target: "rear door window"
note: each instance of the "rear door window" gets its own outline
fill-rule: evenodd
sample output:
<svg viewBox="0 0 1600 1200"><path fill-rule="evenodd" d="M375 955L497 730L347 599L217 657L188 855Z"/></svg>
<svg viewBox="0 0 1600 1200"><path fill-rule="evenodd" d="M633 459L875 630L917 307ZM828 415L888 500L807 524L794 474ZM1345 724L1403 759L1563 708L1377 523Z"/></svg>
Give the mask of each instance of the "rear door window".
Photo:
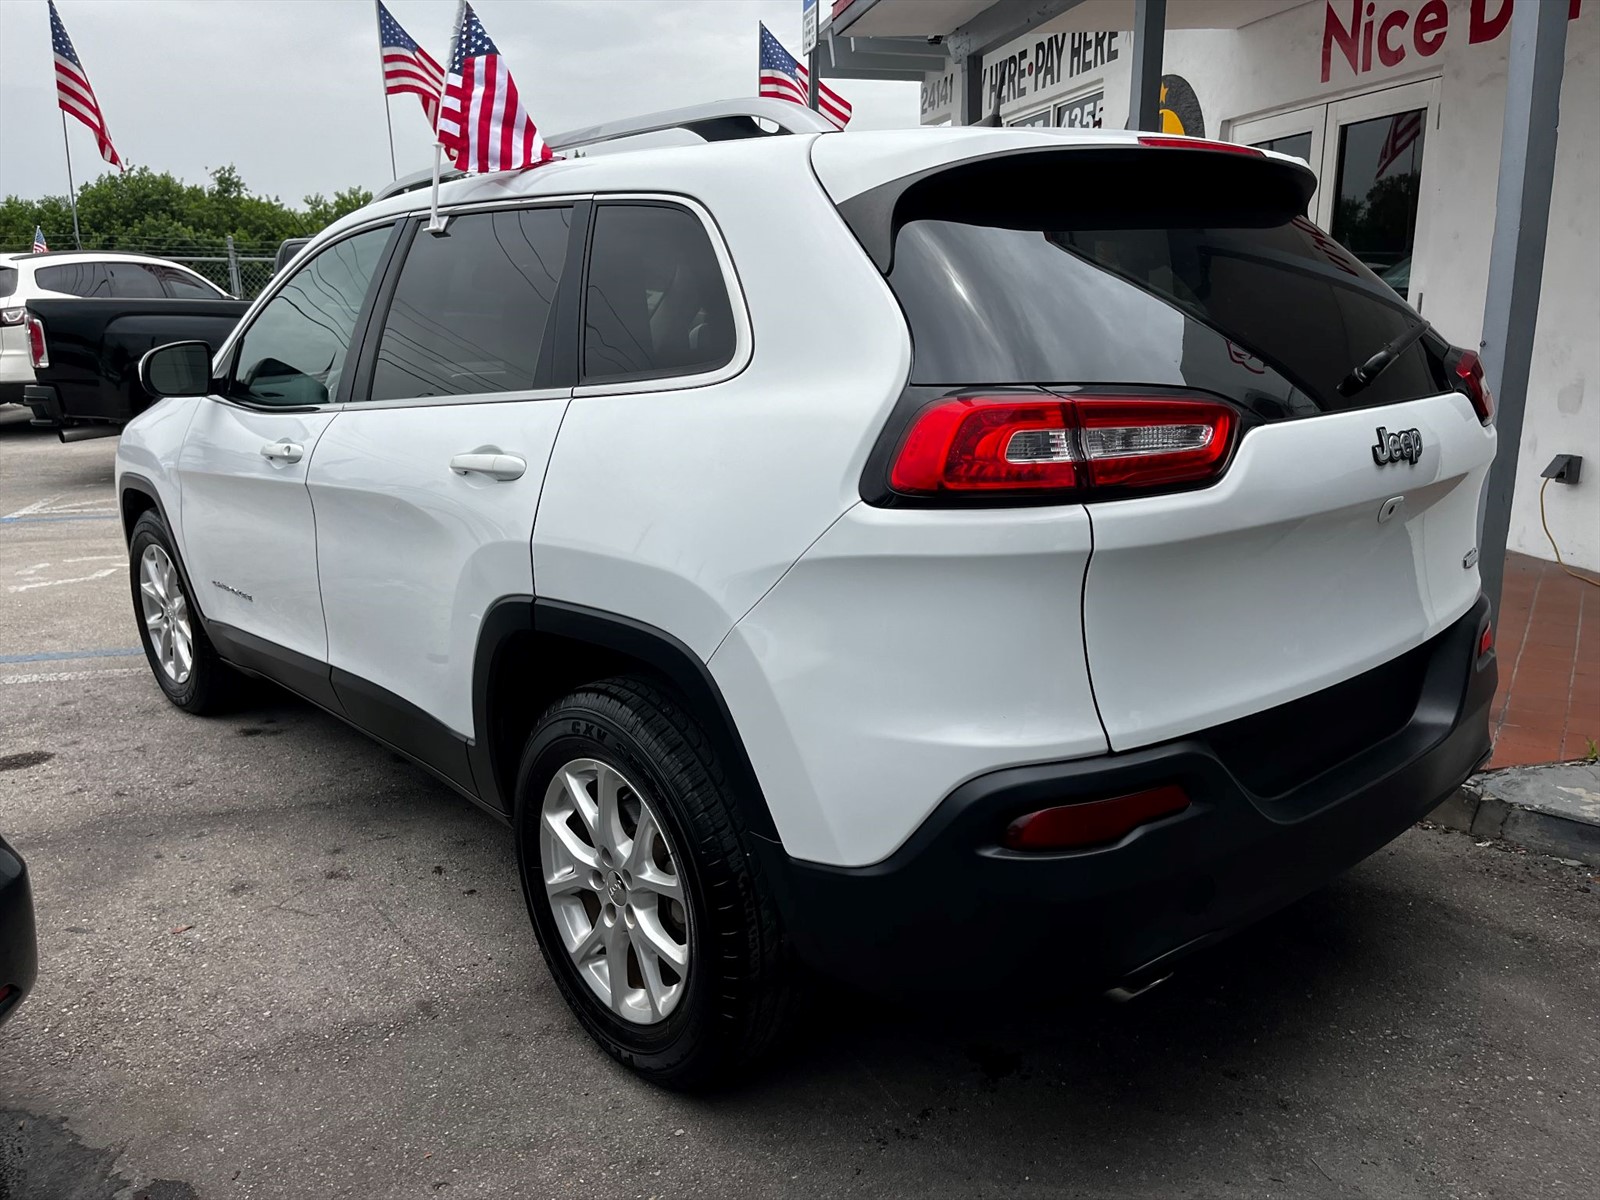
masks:
<svg viewBox="0 0 1600 1200"><path fill-rule="evenodd" d="M447 237L418 232L407 254L384 325L373 374L370 400L469 395L534 389L539 375L550 318L564 264L572 214L569 206L459 215L449 222Z"/></svg>
<svg viewBox="0 0 1600 1200"><path fill-rule="evenodd" d="M710 372L731 362L736 346L736 331L726 281L706 230L698 217L678 205L641 203L601 203L595 211L585 291L581 382L604 383L653 379Z"/></svg>
<svg viewBox="0 0 1600 1200"><path fill-rule="evenodd" d="M184 272L168 267L155 267L155 272L171 297L181 299L217 299L224 298L221 292L211 285Z"/></svg>
<svg viewBox="0 0 1600 1200"><path fill-rule="evenodd" d="M19 272L14 268L0 267L0 300L13 295L16 289Z"/></svg>
<svg viewBox="0 0 1600 1200"><path fill-rule="evenodd" d="M82 262L40 267L35 270L34 277L37 286L47 291L84 298L111 296L111 280L105 264L96 262Z"/></svg>
<svg viewBox="0 0 1600 1200"><path fill-rule="evenodd" d="M167 298L167 293L155 268L147 263L114 262L108 265L111 282L110 294L115 297L144 299Z"/></svg>

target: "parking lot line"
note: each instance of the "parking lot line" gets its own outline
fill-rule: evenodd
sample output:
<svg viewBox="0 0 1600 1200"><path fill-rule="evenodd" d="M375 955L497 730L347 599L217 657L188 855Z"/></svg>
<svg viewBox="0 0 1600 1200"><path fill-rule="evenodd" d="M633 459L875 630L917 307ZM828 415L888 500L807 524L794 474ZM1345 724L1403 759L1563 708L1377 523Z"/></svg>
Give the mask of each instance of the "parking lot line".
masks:
<svg viewBox="0 0 1600 1200"><path fill-rule="evenodd" d="M127 676L143 674L145 668L104 668L106 669L0 675L0 685L55 683L87 680L113 676Z"/></svg>
<svg viewBox="0 0 1600 1200"><path fill-rule="evenodd" d="M17 655L0 655L0 665L65 660L138 656L144 652L141 647L121 649L101 649L74 651L46 652Z"/></svg>
<svg viewBox="0 0 1600 1200"><path fill-rule="evenodd" d="M8 516L0 517L0 524L48 522L85 521L101 521L118 519L117 513L107 514L57 515L25 516Z"/></svg>

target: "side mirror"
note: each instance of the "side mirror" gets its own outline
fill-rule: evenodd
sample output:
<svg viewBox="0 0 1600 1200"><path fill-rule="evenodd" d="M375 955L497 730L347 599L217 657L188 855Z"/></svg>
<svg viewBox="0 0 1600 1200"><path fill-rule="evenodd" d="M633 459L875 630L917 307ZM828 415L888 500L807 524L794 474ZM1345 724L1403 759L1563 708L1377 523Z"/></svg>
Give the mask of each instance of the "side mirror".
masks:
<svg viewBox="0 0 1600 1200"><path fill-rule="evenodd" d="M140 361L138 372L141 387L154 398L204 396L210 391L213 350L205 341L183 341L160 346L146 353Z"/></svg>

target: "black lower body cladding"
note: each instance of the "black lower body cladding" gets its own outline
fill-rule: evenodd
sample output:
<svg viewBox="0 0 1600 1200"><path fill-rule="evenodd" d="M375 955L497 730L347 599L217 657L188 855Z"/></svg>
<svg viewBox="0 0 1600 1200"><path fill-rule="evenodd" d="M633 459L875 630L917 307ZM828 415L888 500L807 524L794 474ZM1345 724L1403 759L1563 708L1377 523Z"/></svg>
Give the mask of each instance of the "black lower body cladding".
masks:
<svg viewBox="0 0 1600 1200"><path fill-rule="evenodd" d="M1451 793L1489 754L1488 714L1498 674L1492 653L1480 661L1476 648L1489 608L1483 601L1423 648L1415 701L1388 734L1278 796L1262 798L1243 784L1207 733L1121 755L1004 770L971 781L948 796L905 845L884 862L863 868L836 868L789 859L779 868L785 921L799 956L824 972L881 993L993 992L1025 979L1033 996L1044 988L1093 989L1158 979L1172 962L1298 899L1387 844ZM1080 799L1112 797L1176 782L1192 801L1184 812L1141 826L1114 844L1073 852L1014 852L999 846L1000 834L1016 815ZM1284 744L1263 740L1255 753L1272 756ZM1300 738L1319 739L1321 728L1301 728Z"/></svg>
<svg viewBox="0 0 1600 1200"><path fill-rule="evenodd" d="M0 838L0 1023L4 1022L34 984L37 968L36 934L32 898L27 870L22 860L4 840Z"/></svg>

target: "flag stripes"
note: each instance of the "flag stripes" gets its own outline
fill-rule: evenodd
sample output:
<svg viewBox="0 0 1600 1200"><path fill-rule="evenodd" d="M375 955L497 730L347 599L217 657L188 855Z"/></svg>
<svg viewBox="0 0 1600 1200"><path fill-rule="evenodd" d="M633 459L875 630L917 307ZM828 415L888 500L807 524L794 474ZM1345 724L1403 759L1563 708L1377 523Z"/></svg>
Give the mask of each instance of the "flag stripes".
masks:
<svg viewBox="0 0 1600 1200"><path fill-rule="evenodd" d="M50 0L49 7L58 101L60 109L86 126L94 133L100 155L104 161L123 170L123 165L111 139L106 122L89 81L56 9L54 0Z"/></svg>
<svg viewBox="0 0 1600 1200"><path fill-rule="evenodd" d="M808 106L809 70L783 47L762 23L759 28L758 77L758 96L783 100ZM818 111L838 128L843 129L851 118L853 109L849 102L820 80L818 86Z"/></svg>
<svg viewBox="0 0 1600 1200"><path fill-rule="evenodd" d="M445 70L402 28L379 0L377 6L384 79L386 95L414 94L419 97L423 110L431 126L437 122L440 95L445 85Z"/></svg>

